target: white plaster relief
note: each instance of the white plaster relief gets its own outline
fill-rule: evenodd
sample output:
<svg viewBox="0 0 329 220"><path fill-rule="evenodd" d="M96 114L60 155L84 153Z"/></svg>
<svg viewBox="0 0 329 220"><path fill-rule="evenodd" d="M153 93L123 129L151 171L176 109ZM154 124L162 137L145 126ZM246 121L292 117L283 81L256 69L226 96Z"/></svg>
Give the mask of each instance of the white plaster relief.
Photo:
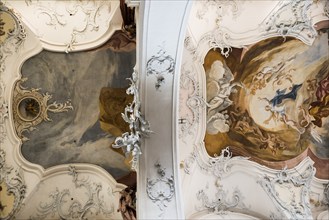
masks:
<svg viewBox="0 0 329 220"><path fill-rule="evenodd" d="M1 208L0 213L0 218L4 220L12 219L21 208L26 195L26 190L27 186L25 182L23 173L21 168L15 169L6 162L5 140L7 139L7 130L6 121L9 115L7 101L5 95L5 83L3 80L6 69L6 64L7 58L18 52L20 47L27 37L24 27L13 11L8 8L0 1L0 12L2 16L7 18L6 22L12 22L13 24L12 29L7 30L6 25L11 25L4 22L1 31L1 36L4 36L4 41L0 43L0 176L1 194L5 195L9 197L14 197L11 205L7 202L7 198L0 198L0 204Z"/></svg>
<svg viewBox="0 0 329 220"><path fill-rule="evenodd" d="M200 144L200 145L195 147L193 151L189 156L189 157L184 160L184 167L185 167L184 171L188 174L190 173L190 170L194 164L194 162L197 162L198 167L205 173L212 175L220 179L227 173L229 172L235 161L246 161L249 159L245 157L235 156L237 157L232 157L232 153L229 151L229 147L227 147L221 151L221 153L219 156L211 157L208 155L206 155L204 144Z"/></svg>
<svg viewBox="0 0 329 220"><path fill-rule="evenodd" d="M2 15L4 18L6 13L10 18L7 22L13 22L14 24L14 29L6 31L5 29L3 35L7 37L3 40L5 41L1 43L0 52L0 74L4 73L6 69L6 58L11 55L15 52L17 53L20 47L23 43L25 40L27 36L25 29L21 21L17 17L17 16L14 12L14 11L5 6L1 1L0 3L0 13L4 15ZM3 25L6 26L6 24Z"/></svg>
<svg viewBox="0 0 329 220"><path fill-rule="evenodd" d="M201 92L199 82L195 78L196 75L194 70L192 68L188 68L188 64L183 64L180 79L180 111L179 116L180 114L179 123L180 129L179 138L185 138L189 135L194 135L196 131L200 118L200 108L204 106L204 101L201 96Z"/></svg>
<svg viewBox="0 0 329 220"><path fill-rule="evenodd" d="M196 47L193 42L193 40L191 36L187 36L184 40L184 46L188 52L189 51L192 54L195 59L196 57Z"/></svg>
<svg viewBox="0 0 329 220"><path fill-rule="evenodd" d="M155 75L156 77L156 81L155 86L156 90L159 90L161 86L165 83L165 75L168 74L172 74L174 73L175 65L175 61L172 57L171 55L167 55L167 52L163 49L161 48L157 53L157 54L152 56L147 62L146 67L147 75Z"/></svg>
<svg viewBox="0 0 329 220"><path fill-rule="evenodd" d="M133 101L130 105L126 106L124 113L121 113L123 120L129 124L130 132L123 133L121 137L117 137L112 147L117 148L122 148L127 158L128 157L132 156L132 160L130 161L132 170L138 170L138 166L139 158L142 153L141 148L141 137L148 137L150 133L153 133L150 129L150 125L148 121L143 118L145 117L141 114L140 109L141 104L139 90L139 77L138 72L134 71L130 79L131 83L130 87L125 91L129 95L133 95L134 97Z"/></svg>
<svg viewBox="0 0 329 220"><path fill-rule="evenodd" d="M229 220L234 219L238 220L242 219L246 220L250 219L251 220L261 219L262 218L257 218L251 215L249 215L233 211L226 211L223 213L210 213L207 211L201 211L199 212L194 214L190 216L188 216L188 219L214 219L219 220L224 219Z"/></svg>
<svg viewBox="0 0 329 220"><path fill-rule="evenodd" d="M3 190L7 189L5 193L9 196L13 196L14 200L12 206L9 205L9 201L4 200L0 200L0 204L2 209L0 215L1 219L6 220L12 219L15 215L21 208L23 204L23 200L25 199L26 190L27 186L26 186L23 174L21 169L14 169L13 167L6 164L6 154L4 150L0 149L0 185L7 187L1 189ZM3 143L1 137L0 142L0 148ZM8 209L7 208L11 209L9 213L4 209Z"/></svg>
<svg viewBox="0 0 329 220"><path fill-rule="evenodd" d="M125 4L126 3L128 7L139 7L140 3L140 0L125 0Z"/></svg>
<svg viewBox="0 0 329 220"><path fill-rule="evenodd" d="M166 177L166 169L162 167L161 163L156 163L154 166L156 167L157 171L158 178L152 179L147 178L147 183L146 190L148 197L153 201L151 202L155 203L158 207L161 213L157 216L163 219L164 218L165 210L168 205L171 201L175 194L174 179L173 175L169 176L171 177Z"/></svg>
<svg viewBox="0 0 329 220"><path fill-rule="evenodd" d="M220 25L223 17L224 16L228 15L228 11L229 12L233 15L231 16L234 20L238 15L239 10L239 6L241 6L241 2L238 3L236 0L226 0L222 1L210 0L206 0L204 1L200 1L195 4L199 4L196 16L199 19L203 19L207 20L207 18L205 18L205 14L208 14L210 11L215 10L216 16L216 21L215 21L217 25Z"/></svg>
<svg viewBox="0 0 329 220"><path fill-rule="evenodd" d="M195 204L195 211L201 211L206 210L210 213L215 213L219 215L224 215L230 210L234 209L247 210L246 206L243 201L244 197L242 191L237 187L232 190L228 190L227 185L223 181L227 175L229 175L234 163L238 161L244 163L242 162L248 158L238 157L232 157L232 153L229 151L229 147L223 149L220 155L213 158L206 155L205 149L195 147L194 150L189 157L185 159L184 164L184 169L185 173L192 175L196 172L195 168L195 163L197 164L197 168L208 177L214 181L212 182L208 182L203 190L198 189L196 196L197 201L199 201L199 204ZM200 146L204 146L201 143Z"/></svg>
<svg viewBox="0 0 329 220"><path fill-rule="evenodd" d="M4 140L6 136L6 132L5 119L6 118L8 117L8 105L5 100L4 97L5 86L3 82L2 83L2 78L0 74L0 144L3 143Z"/></svg>
<svg viewBox="0 0 329 220"><path fill-rule="evenodd" d="M246 208L242 201L243 197L241 191L237 188L232 192L231 196L228 191L223 189L223 186L219 184L216 184L216 190L217 190L215 194L213 199L211 199L213 196L206 192L209 188L208 183L205 188L206 189L199 190L197 194L197 199L202 202L201 206L196 208L199 212L207 208L208 212L214 213L222 215L225 215L229 209L236 208L240 208L244 209Z"/></svg>
<svg viewBox="0 0 329 220"><path fill-rule="evenodd" d="M317 218L315 219L320 220L325 220L329 219L329 211L327 210L322 212L317 216Z"/></svg>
<svg viewBox="0 0 329 220"><path fill-rule="evenodd" d="M79 51L85 49L89 49L92 47L96 47L103 43L117 30L121 28L122 19L120 14L119 1L107 1L103 0L99 1L91 1L93 0L81 1L76 0L68 1L44 1L30 0L28 1L6 1L6 3L19 12L25 22L40 39L44 45L45 48L56 51L66 51L64 52Z"/></svg>
<svg viewBox="0 0 329 220"><path fill-rule="evenodd" d="M275 177L271 177L266 175L261 179L258 182L263 188L267 193L273 201L281 215L288 219L307 219L312 218L309 196L310 190L310 185L315 173L314 167L310 165L301 173L293 174L291 170L288 171L286 168L278 172Z"/></svg>
<svg viewBox="0 0 329 220"><path fill-rule="evenodd" d="M251 45L259 41L272 37L294 37L301 40L307 45L311 45L317 36L317 32L313 26L313 22L310 13L314 3L312 0L300 0L296 1L279 1L276 6L272 9L271 13L263 20L259 21L257 28L252 28L244 32L234 29L234 26L238 27L243 21L239 16L233 23L226 23L228 22L214 24L213 29L205 29L201 36L197 28L190 28L191 31L185 41L185 48L201 63L203 63L203 59L208 51L213 48L218 48L223 56L228 57L233 47L238 48L247 48L246 45ZM202 19L212 18L212 13L202 15ZM234 1L223 1L223 3L215 3L218 4L233 4ZM196 37L197 44L193 47L192 40L193 36ZM253 7L257 7L257 3L253 2ZM235 16L227 16L232 20ZM326 6L322 6L325 8L319 10L326 10ZM247 24L246 24L243 26L252 26ZM250 13L249 9L245 11ZM211 6L205 6L206 8Z"/></svg>
<svg viewBox="0 0 329 220"><path fill-rule="evenodd" d="M115 201L115 197L112 188L108 187L106 198L101 193L103 187L101 183L93 182L89 176L80 177L80 175L74 166L68 166L69 170L68 175L72 176L72 181L74 185L75 190L81 190L85 193L80 193L81 196L75 197L75 192L73 192L68 188L61 190L59 190L57 186L56 189L49 194L50 201L41 201L38 206L35 214L29 217L32 219L48 219L49 217L53 218L68 219L86 219L91 216L95 217L97 216L103 219L104 217L108 218L112 218L115 211L115 207L114 205L119 201Z"/></svg>
<svg viewBox="0 0 329 220"><path fill-rule="evenodd" d="M260 26L260 28L264 30L267 36L272 36L277 34L283 37L290 36L295 37L310 45L314 40L317 35L317 33L313 26L312 21L310 17L310 8L314 2L311 0L298 0L294 1L281 1L273 11L273 13L268 16Z"/></svg>

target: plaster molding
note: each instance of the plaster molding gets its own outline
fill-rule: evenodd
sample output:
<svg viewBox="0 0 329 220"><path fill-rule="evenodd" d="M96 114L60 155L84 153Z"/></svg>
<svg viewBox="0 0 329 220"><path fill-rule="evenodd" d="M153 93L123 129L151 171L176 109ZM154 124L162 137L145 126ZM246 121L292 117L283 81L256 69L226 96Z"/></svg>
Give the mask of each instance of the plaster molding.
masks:
<svg viewBox="0 0 329 220"><path fill-rule="evenodd" d="M31 0L23 2L23 1L5 2L20 13L23 21L38 37L45 48L52 51L67 52L79 51L94 48L106 42L112 35L115 31L121 29L122 21L120 10L120 5L119 1L95 1L89 0L81 2L77 0L69 1L34 1ZM61 35L56 34L60 31Z"/></svg>
<svg viewBox="0 0 329 220"><path fill-rule="evenodd" d="M199 212L205 209L210 213L214 213L222 215L225 215L229 209L236 208L238 207L245 208L245 206L242 201L243 197L241 191L237 188L233 190L230 200L228 191L223 189L223 186L219 185L216 185L216 192L213 199L213 195L208 195L210 194L205 192L207 191L209 187L207 183L205 189L199 190L197 193L197 200L201 201L201 206L196 208Z"/></svg>
<svg viewBox="0 0 329 220"><path fill-rule="evenodd" d="M193 38L190 36L189 35L189 31L188 33L184 40L184 46L186 50L190 52L190 54L192 54L195 60L196 56L196 54L197 50L196 52L197 49L195 45L197 45L193 42Z"/></svg>
<svg viewBox="0 0 329 220"><path fill-rule="evenodd" d="M15 135L14 124L12 119L13 115L12 108L7 106L12 106L13 98L12 100L15 83L20 77L20 68L25 61L32 56L38 53L42 50L41 42L24 23L18 20L14 24L22 24L20 31L13 31L16 35L9 38L1 46L1 55L6 55L1 57L1 67L6 67L1 69L0 76L0 148L7 156L5 166L1 166L1 172L6 168L6 180L13 184L21 182L25 187L24 194L22 191L20 199L16 196L15 201L21 204L16 206L15 214L10 214L9 220L14 216L19 219L25 219L28 213L36 211L39 199L48 195L47 190L49 186L46 189L41 187L45 181L52 186L59 187L59 192L65 181L65 177L69 165L67 164L53 167L45 169L39 165L31 163L24 158L20 149L21 140ZM114 190L119 189L118 194L116 194L116 200L109 200L118 205L119 193L125 187L121 184L118 184L108 172L97 166L92 164L77 164L76 167L81 175L87 174L92 179L100 179L102 183L103 187L112 186ZM50 103L49 110L58 111L58 103ZM47 193L36 193L41 188ZM36 203L31 202L31 198L37 201ZM13 168L19 166L19 171ZM1 173L1 181L4 180ZM19 19L16 16L12 19ZM114 215L119 217L119 213ZM16 188L20 188L18 184ZM20 205L24 202L24 206ZM5 194L7 189L4 189ZM100 198L104 195L100 195Z"/></svg>
<svg viewBox="0 0 329 220"><path fill-rule="evenodd" d="M204 1L200 1L196 3L199 5L196 15L197 18L203 20L207 20L204 15L209 13L209 11L215 10L216 16L216 25L220 26L223 16L225 16L229 11L232 15L232 18L235 19L238 15L240 9L239 6L238 1L234 0L222 1L211 0L208 0Z"/></svg>
<svg viewBox="0 0 329 220"><path fill-rule="evenodd" d="M156 77L156 81L155 86L156 90L159 90L161 86L165 83L165 75L168 74L173 74L175 69L175 62L174 57L173 59L171 55L167 55L167 53L164 49L160 49L157 53L157 54L152 56L147 62L146 67L146 72L147 76L151 75L155 75Z"/></svg>
<svg viewBox="0 0 329 220"><path fill-rule="evenodd" d="M126 157L132 156L132 160L130 161L132 170L138 170L138 165L139 157L142 153L141 148L141 137L148 137L151 132L149 122L146 120L144 118L140 111L141 104L139 90L139 77L138 72L134 71L130 79L131 83L130 87L127 89L126 94L134 96L133 101L130 105L126 106L124 113L121 114L125 122L129 123L130 132L123 133L121 137L117 137L112 147L117 148L122 148L123 152L125 153Z"/></svg>
<svg viewBox="0 0 329 220"><path fill-rule="evenodd" d="M211 157L205 152L205 148L203 143L202 142L199 146L195 146L193 151L184 161L184 169L185 173L190 174L191 170L195 163L197 164L199 169L203 172L207 174L213 175L219 179L223 178L224 175L230 172L230 170L235 162L238 161L242 162L244 161L248 161L248 158L244 157L236 156L237 157L232 157L232 153L230 152L229 147L227 147L221 151L221 153L219 156Z"/></svg>
<svg viewBox="0 0 329 220"><path fill-rule="evenodd" d="M188 67L193 64L189 63L190 65L186 63L182 67L180 78L180 102L179 100L180 107L180 111L184 110L184 116L182 112L180 113L179 124L180 128L179 132L179 138L185 138L189 135L194 135L196 132L197 126L195 126L199 123L200 117L200 108L204 106L205 103L201 95L200 85L196 78L195 72L192 68ZM187 107L188 111L185 110Z"/></svg>
<svg viewBox="0 0 329 220"><path fill-rule="evenodd" d="M0 48L0 74L4 73L6 69L6 61L7 57L11 55L15 52L17 53L20 47L26 39L27 38L27 34L25 29L21 21L17 16L15 12L11 9L10 9L1 2L0 3L0 13L4 15L1 16L5 17L5 14L11 18L11 19L6 21L12 22L14 23L13 28L13 29L6 30L6 28L5 28L2 36L6 36L3 38L4 42L0 42L1 47ZM3 26L4 27L9 24L4 23Z"/></svg>
<svg viewBox="0 0 329 220"><path fill-rule="evenodd" d="M45 219L50 216L54 217L55 216L62 219L83 219L87 218L87 215L92 213L103 216L109 218L114 214L115 210L114 206L115 202L114 193L112 188L109 188L107 191L111 199L107 198L107 201L111 201L110 203L110 207L105 203L104 196L100 193L103 187L104 186L100 183L93 182L89 177L81 177L74 166L69 166L68 175L72 176L72 183L74 183L74 187L77 191L79 189L84 191L86 193L80 194L86 196L80 196L74 200L73 198L74 194L68 189L59 190L57 187L54 191L49 194L50 202L40 202L36 211L35 215L30 216L31 219ZM68 198L73 197L70 199Z"/></svg>
<svg viewBox="0 0 329 220"><path fill-rule="evenodd" d="M15 215L21 208L23 204L23 200L25 199L26 191L27 186L26 186L23 173L22 174L22 169L14 169L13 167L6 164L6 154L4 150L0 149L0 181L1 191L6 190L7 191L2 193L5 194L10 197L10 196L14 196L13 203L14 204L10 204L10 201L6 201L5 205L0 202L1 206L4 205L0 215L1 219L6 220L12 219ZM12 209L8 212L3 211L8 208L8 209ZM3 144L1 139L0 146ZM4 200L1 201L4 202Z"/></svg>
<svg viewBox="0 0 329 220"><path fill-rule="evenodd" d="M125 4L126 3L128 7L139 7L140 3L140 0L125 0Z"/></svg>
<svg viewBox="0 0 329 220"><path fill-rule="evenodd" d="M6 62L9 57L19 52L20 47L26 39L27 35L22 24L13 11L8 8L0 1L0 10L1 18L7 18L6 22L3 21L1 31L2 40L0 43L0 184L1 188L0 193L4 195L6 198L0 197L4 200L0 200L1 210L0 217L5 220L12 219L21 208L26 195L26 190L27 186L25 182L24 176L21 168L14 170L14 166L8 165L6 161L6 151L7 147L2 145L9 144L6 142L7 136L7 126L6 122L9 115L7 98L5 94L6 90L6 85L4 81L5 73L7 71L6 66ZM12 24L5 24L7 22L12 22ZM12 27L5 26L7 25L12 26ZM6 200L11 197L9 201ZM4 201L7 203L3 204Z"/></svg>
<svg viewBox="0 0 329 220"><path fill-rule="evenodd" d="M244 214L242 213L230 211L226 211L225 213L209 213L209 212L205 210L193 214L193 215L187 217L187 219L218 219L216 220L225 219L242 219L246 220L251 219L249 220L263 219L261 218L257 218L253 216Z"/></svg>
<svg viewBox="0 0 329 220"><path fill-rule="evenodd" d="M166 206L167 207L168 203L170 203L175 194L174 179L173 175L169 176L171 177L166 177L166 169L161 167L163 166L159 162L154 165L157 169L158 178L154 179L151 179L147 178L147 182L146 191L149 199L159 207L160 213L158 216L163 218L164 216Z"/></svg>
<svg viewBox="0 0 329 220"><path fill-rule="evenodd" d="M313 26L312 21L310 17L310 9L314 1L312 0L297 0L295 1L282 1L274 8L273 13L268 16L263 22L260 26L268 37L273 36L280 36L284 37L291 36L301 40L306 44L311 45L317 35L315 28Z"/></svg>
<svg viewBox="0 0 329 220"><path fill-rule="evenodd" d="M8 105L5 100L4 96L5 86L2 80L1 74L0 76L0 145L1 145L6 137L7 133L6 131L5 118L9 117L8 116Z"/></svg>
<svg viewBox="0 0 329 220"><path fill-rule="evenodd" d="M298 175L292 173L297 170L291 170L285 169L278 171L274 177L270 177L265 174L258 182L263 188L267 193L274 203L280 214L286 218L291 219L307 219L312 217L309 198L310 186L313 176L314 178L315 171L314 166L308 165L306 169L301 172L297 172Z"/></svg>
<svg viewBox="0 0 329 220"><path fill-rule="evenodd" d="M248 48L245 46L254 44L262 40L273 37L294 37L311 46L317 35L311 15L311 10L310 10L314 3L312 0L297 0L295 1L280 1L268 16L262 21L258 25L257 29L252 29L246 32L241 33L232 31L229 27L217 24L215 28L206 32L194 41L198 42L193 45L193 32L190 31L189 36L185 38L185 48L195 57L193 58L202 64L205 56L210 49L216 48L220 49L222 55L228 57L233 47L238 48ZM224 1L228 3L225 4L234 5L234 1ZM326 14L327 6L323 6L324 14ZM209 5L224 4L222 3L212 3ZM218 10L222 10L222 8L218 8Z"/></svg>
<svg viewBox="0 0 329 220"><path fill-rule="evenodd" d="M31 89L24 88L21 84L28 80L24 78L17 81L13 94L13 117L16 130L19 137L24 141L30 140L22 134L23 132L28 131L30 132L34 130L37 125L44 121L50 122L51 120L48 115L48 111L55 113L66 112L74 108L69 100L64 103L58 103L55 101L49 105L48 102L53 96L47 93L43 94L40 94L40 88L36 89L33 88Z"/></svg>
<svg viewBox="0 0 329 220"><path fill-rule="evenodd" d="M317 216L317 218L315 219L320 220L325 220L329 219L329 211L327 210L322 212Z"/></svg>

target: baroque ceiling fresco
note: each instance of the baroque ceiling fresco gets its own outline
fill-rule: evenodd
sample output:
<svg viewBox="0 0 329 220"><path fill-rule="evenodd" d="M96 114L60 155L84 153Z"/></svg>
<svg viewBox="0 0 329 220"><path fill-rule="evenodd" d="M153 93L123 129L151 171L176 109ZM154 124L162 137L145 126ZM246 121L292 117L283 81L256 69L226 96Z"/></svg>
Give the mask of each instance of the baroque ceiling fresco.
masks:
<svg viewBox="0 0 329 220"><path fill-rule="evenodd" d="M133 99L126 95L125 91L129 84L128 80L135 64L135 51L132 47L129 52L118 52L106 45L93 51L70 53L57 53L44 50L24 63L21 70L22 79L16 84L14 102L16 128L19 136L24 140L21 149L23 155L28 161L42 165L45 169L59 164L78 163L86 163L97 164L105 169L116 178L121 177L129 172L128 166L124 162L124 157L116 152L112 151L111 146L115 137L120 135L129 129L121 117L124 107ZM45 112L41 109L47 109L46 116L37 123L33 123L38 119L39 112ZM44 96L38 99L35 94L35 90ZM22 90L29 94L24 96ZM20 118L24 118L19 125ZM44 98L47 102L41 103Z"/></svg>
<svg viewBox="0 0 329 220"><path fill-rule="evenodd" d="M298 156L309 147L318 158L329 159L329 153L329 72L328 33L324 32L319 34L313 45L309 46L294 38L272 38L261 41L246 49L234 49L228 58L221 55L219 51L213 50L209 51L205 59L204 66L206 74L207 94L207 128L205 138L205 143L208 154L213 156L229 145L243 151L247 151L249 155L269 161L284 161Z"/></svg>
<svg viewBox="0 0 329 220"><path fill-rule="evenodd" d="M201 1L77 0L63 1L39 0L11 1L0 1L0 219L230 219L327 219L329 200L328 166L329 156L329 91L328 4L317 0L273 1Z"/></svg>

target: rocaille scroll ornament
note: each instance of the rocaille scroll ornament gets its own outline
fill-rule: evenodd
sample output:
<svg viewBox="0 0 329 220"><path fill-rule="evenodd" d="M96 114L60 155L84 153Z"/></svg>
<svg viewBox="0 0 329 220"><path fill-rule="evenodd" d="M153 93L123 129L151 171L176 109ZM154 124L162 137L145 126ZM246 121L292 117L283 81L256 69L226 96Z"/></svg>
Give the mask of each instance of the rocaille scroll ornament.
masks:
<svg viewBox="0 0 329 220"><path fill-rule="evenodd" d="M15 169L11 166L7 166L5 158L6 154L4 150L0 149L0 219L4 220L8 220L13 218L16 213L21 209L26 193L26 186L23 174L22 175L21 169Z"/></svg>
<svg viewBox="0 0 329 220"><path fill-rule="evenodd" d="M159 177L155 179L147 179L147 187L146 189L148 197L158 206L161 212L159 216L163 216L164 214L164 210L167 205L171 200L173 198L175 189L174 186L174 179L172 175L170 177L166 177L166 175L165 168L162 168L161 164L157 162L155 166L157 169L157 173Z"/></svg>
<svg viewBox="0 0 329 220"><path fill-rule="evenodd" d="M140 147L141 143L141 137L148 137L151 132L149 122L145 120L140 111L140 104L141 106L139 95L139 90L138 86L139 80L136 70L129 79L131 82L130 87L125 91L129 95L133 95L134 97L132 103L126 107L124 113L121 114L125 122L127 122L129 125L130 132L125 132L121 137L117 137L112 147L115 148L122 148L123 152L124 152L126 157L132 157L132 160L130 161L132 170L137 170L139 158L142 152Z"/></svg>
<svg viewBox="0 0 329 220"><path fill-rule="evenodd" d="M277 173L276 176L272 177L265 175L259 180L257 181L262 187L272 200L277 208L277 209L281 215L288 219L307 219L312 215L311 211L309 195L311 182L315 174L315 170L314 167L309 165L303 173L297 176L293 175L286 167L282 170ZM285 189L285 194L280 193L279 189Z"/></svg>
<svg viewBox="0 0 329 220"><path fill-rule="evenodd" d="M158 55L154 55L148 60L147 65L147 75L155 75L157 79L157 80L155 84L156 91L157 89L158 91L162 84L164 84L165 80L164 74L172 74L174 73L175 65L175 61L170 55L166 55L166 51L162 49L156 54Z"/></svg>
<svg viewBox="0 0 329 220"><path fill-rule="evenodd" d="M6 59L10 56L15 52L17 52L26 39L27 35L26 31L21 21L17 16L12 9L10 9L3 4L5 3L0 2L0 37L1 35L0 42L0 74L4 73L6 69L6 63L7 65Z"/></svg>
<svg viewBox="0 0 329 220"><path fill-rule="evenodd" d="M45 202L41 201L35 212L29 219L33 220L50 219L78 219L80 220L85 219L89 219L88 217L97 215L106 217L106 219L111 219L115 211L113 199L114 199L113 189L109 188L106 195L102 190L103 185L97 182L93 182L91 178L88 176L81 177L77 170L75 166L69 166L69 170L68 175L72 176L72 182L75 186L73 187L60 190L56 187L56 189L49 194L50 201ZM79 190L77 189L85 191L84 196L80 196L75 199L72 198L75 194L75 190Z"/></svg>
<svg viewBox="0 0 329 220"><path fill-rule="evenodd" d="M48 115L48 111L55 113L65 112L74 109L69 100L64 103L57 103L56 101L50 104L47 103L52 97L49 93L40 94L40 89L25 89L21 84L27 80L27 78L23 78L17 82L14 92L13 109L13 113L15 126L17 134L23 141L30 140L22 134L25 131L33 131L36 125L40 124L43 121L51 121Z"/></svg>

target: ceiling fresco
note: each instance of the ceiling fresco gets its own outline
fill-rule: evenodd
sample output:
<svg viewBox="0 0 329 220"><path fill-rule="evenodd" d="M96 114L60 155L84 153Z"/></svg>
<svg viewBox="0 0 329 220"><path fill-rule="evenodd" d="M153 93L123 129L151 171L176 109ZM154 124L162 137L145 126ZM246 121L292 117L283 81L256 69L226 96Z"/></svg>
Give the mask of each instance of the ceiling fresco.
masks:
<svg viewBox="0 0 329 220"><path fill-rule="evenodd" d="M20 82L21 86L28 90L36 89L41 94L47 94L52 97L48 99L48 105L66 103L71 107L61 112L48 111L48 119L36 125L34 129L29 129L22 134L29 140L23 141L21 148L22 155L29 161L38 164L46 168L61 164L76 163L87 163L99 165L109 172L113 177L118 178L130 172L124 161L124 157L118 153L113 151L110 147L116 136L128 129L121 117L124 108L132 99L125 94L125 90L129 85L129 79L135 64L135 48L124 52L119 52L106 45L98 49L85 52L67 53L57 53L44 50L24 63L21 70L22 78L26 78L25 82ZM33 107L33 99L18 103L18 109L24 109L21 105L26 105L24 114L30 118L36 117L36 113L29 113L29 105Z"/></svg>
<svg viewBox="0 0 329 220"><path fill-rule="evenodd" d="M320 158L325 159L329 158L329 77L328 33L321 33L311 47L294 38L271 38L260 42L246 49L234 49L228 58L223 57L219 51L213 50L209 51L205 59L204 66L206 72L207 86L207 128L205 138L205 143L208 154L212 156L218 153L227 146L233 146L246 150L255 157L270 161L281 161L293 158L301 154L305 149L309 148Z"/></svg>

